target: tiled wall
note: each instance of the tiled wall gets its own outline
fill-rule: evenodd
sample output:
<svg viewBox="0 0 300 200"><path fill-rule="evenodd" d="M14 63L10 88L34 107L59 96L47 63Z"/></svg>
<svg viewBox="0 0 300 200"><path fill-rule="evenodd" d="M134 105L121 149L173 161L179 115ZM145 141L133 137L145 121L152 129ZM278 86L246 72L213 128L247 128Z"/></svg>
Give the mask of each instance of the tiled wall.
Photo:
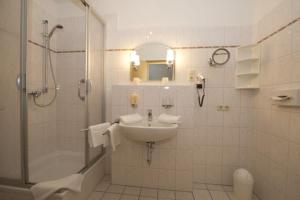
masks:
<svg viewBox="0 0 300 200"><path fill-rule="evenodd" d="M129 80L129 64L128 59L129 51L106 51L107 103L108 119L114 119L121 115L137 112L145 116L147 109L152 109L155 117L164 112L181 115L183 119L177 136L170 140L155 145L152 164L149 168L146 162L146 144L136 144L125 138L121 146L112 156L112 175L114 183L170 189L189 190L198 183L208 183L232 185L232 171L241 166L248 168L250 165L245 158L249 157L250 152L250 144L247 139L251 133L252 106L251 97L253 93L249 91L239 91L234 89L235 55L235 48L229 48L232 55L230 62L223 66L209 67L208 59L214 48L201 48L197 49L176 49L176 81L172 83L170 90L165 90L159 82L140 86L133 86ZM243 43L249 43L251 39L251 29L244 27L226 27L212 28L194 29L186 28L170 30L150 29L154 34L147 39L147 30L123 30L115 32L107 36L107 48L133 48L138 45L147 42L161 42L173 46L200 46L223 45L235 45ZM197 99L195 86L188 81L188 74L191 69L203 74L207 79L207 94L204 107L200 108L197 103ZM161 100L164 95L172 95L176 106L170 111L165 111L161 105ZM133 91L137 92L140 98L139 107L133 110L128 102L129 96ZM230 105L230 110L226 112L217 111L217 105Z"/></svg>
<svg viewBox="0 0 300 200"><path fill-rule="evenodd" d="M300 121L300 108L292 108L280 107L273 105L270 99L271 91L284 88L296 87L300 88L300 21L298 21L261 43L261 89L256 92L254 99L254 107L255 117L254 130L256 140L255 157L255 167L253 172L255 176L255 190L258 196L265 200L300 200L300 194L300 129L299 125ZM284 0L272 11L263 18L254 28L256 32L255 41L259 40L292 21L300 17L300 2L297 0Z"/></svg>
<svg viewBox="0 0 300 200"><path fill-rule="evenodd" d="M155 117L165 112L182 116L182 122L180 125L177 136L169 140L156 144L153 154L153 160L151 166L148 166L146 160L146 145L135 143L123 138L122 144L112 156L112 177L114 183L169 189L188 190L192 189L192 184L203 183L207 183L231 185L233 170L241 166L248 168L249 164L245 161L244 157L247 156L249 151L247 138L251 127L251 117L248 100L250 93L237 91L230 87L224 87L222 83L214 87L209 86L207 89L207 94L204 107L200 108L198 104L194 85L184 85L172 86L167 90L161 86L131 86L125 85L113 86L112 99L112 117L116 119L119 115L137 112L143 115L147 114L147 109L152 109ZM168 111L161 107L162 99L166 95L170 96L174 101L175 107ZM135 91L140 97L139 106L137 109L133 109L128 102L129 95ZM216 105L230 105L230 110L226 112L216 111ZM221 77L226 76L223 72Z"/></svg>

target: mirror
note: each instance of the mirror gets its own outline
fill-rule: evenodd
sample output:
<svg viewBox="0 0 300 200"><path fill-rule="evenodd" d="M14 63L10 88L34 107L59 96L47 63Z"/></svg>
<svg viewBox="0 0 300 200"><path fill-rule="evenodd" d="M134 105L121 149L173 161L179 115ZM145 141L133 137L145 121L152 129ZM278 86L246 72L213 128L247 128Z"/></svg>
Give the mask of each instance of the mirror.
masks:
<svg viewBox="0 0 300 200"><path fill-rule="evenodd" d="M131 81L138 77L141 81L160 81L166 77L170 80L174 80L175 74L175 62L174 51L169 47L163 44L155 43L148 43L137 47L133 53L133 58L131 59L130 76Z"/></svg>
<svg viewBox="0 0 300 200"><path fill-rule="evenodd" d="M220 49L215 50L212 55L212 57L211 57L209 62L210 66L218 65L222 65L227 63L229 61L230 57L230 53L227 49L223 48L218 48Z"/></svg>

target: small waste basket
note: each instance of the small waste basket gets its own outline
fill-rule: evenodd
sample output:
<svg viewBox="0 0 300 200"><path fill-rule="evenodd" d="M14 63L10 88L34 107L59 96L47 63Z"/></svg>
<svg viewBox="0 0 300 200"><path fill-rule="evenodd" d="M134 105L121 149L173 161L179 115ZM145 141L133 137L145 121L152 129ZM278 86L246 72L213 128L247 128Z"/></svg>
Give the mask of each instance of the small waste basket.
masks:
<svg viewBox="0 0 300 200"><path fill-rule="evenodd" d="M252 199L252 195L253 189L254 181L253 177L250 172L245 169L241 169L243 168L235 170L235 171L233 175L233 182L234 196L235 196L237 200L250 200Z"/></svg>

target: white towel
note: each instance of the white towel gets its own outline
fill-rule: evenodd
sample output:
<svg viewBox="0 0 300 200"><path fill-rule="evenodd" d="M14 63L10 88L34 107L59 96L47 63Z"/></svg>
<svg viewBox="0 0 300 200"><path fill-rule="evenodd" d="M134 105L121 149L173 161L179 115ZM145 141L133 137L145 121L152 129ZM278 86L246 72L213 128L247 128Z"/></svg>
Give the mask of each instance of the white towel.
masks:
<svg viewBox="0 0 300 200"><path fill-rule="evenodd" d="M162 123L174 124L175 123L180 123L180 120L181 116L177 116L165 114L161 114L158 118L157 120Z"/></svg>
<svg viewBox="0 0 300 200"><path fill-rule="evenodd" d="M110 127L110 123L106 123L108 122L92 126L89 127L89 131L88 138L90 146L94 148L99 146L103 144L105 148L108 144L108 137L107 135L103 135L108 129Z"/></svg>
<svg viewBox="0 0 300 200"><path fill-rule="evenodd" d="M52 181L42 182L35 185L30 188L31 191L35 199L36 200L44 200L46 199L55 193L61 190L67 190L78 193L81 192L81 185L84 178L84 176L80 174L74 174L67 177L60 179Z"/></svg>
<svg viewBox="0 0 300 200"><path fill-rule="evenodd" d="M116 149L116 146L120 145L121 141L121 138L119 129L119 125L118 124L114 124L108 128L110 137L111 145L113 151L117 150Z"/></svg>
<svg viewBox="0 0 300 200"><path fill-rule="evenodd" d="M130 124L139 122L143 120L142 116L138 114L132 114L128 115L120 116L120 121L126 124Z"/></svg>

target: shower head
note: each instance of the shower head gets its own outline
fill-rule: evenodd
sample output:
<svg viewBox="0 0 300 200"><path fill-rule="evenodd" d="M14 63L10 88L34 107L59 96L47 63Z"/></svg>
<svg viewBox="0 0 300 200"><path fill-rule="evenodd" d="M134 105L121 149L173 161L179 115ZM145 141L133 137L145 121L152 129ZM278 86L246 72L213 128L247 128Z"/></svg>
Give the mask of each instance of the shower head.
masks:
<svg viewBox="0 0 300 200"><path fill-rule="evenodd" d="M53 34L56 29L63 29L63 26L59 24L58 24L54 26L48 35L49 38L51 38Z"/></svg>

